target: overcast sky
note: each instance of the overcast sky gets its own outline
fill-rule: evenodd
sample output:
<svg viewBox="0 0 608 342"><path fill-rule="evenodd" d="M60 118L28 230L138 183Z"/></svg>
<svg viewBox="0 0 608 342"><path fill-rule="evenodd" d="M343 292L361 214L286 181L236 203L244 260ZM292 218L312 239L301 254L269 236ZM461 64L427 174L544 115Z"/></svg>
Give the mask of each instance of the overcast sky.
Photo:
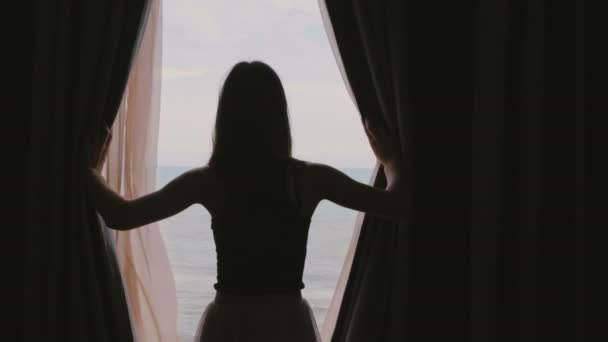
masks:
<svg viewBox="0 0 608 342"><path fill-rule="evenodd" d="M282 79L288 100L294 145L294 156L301 159L322 162L338 167L372 167L375 161L367 142L355 107L345 87L326 35L316 0L165 0L163 6L163 74L161 115L158 159L160 165L191 166L205 164L210 154L212 132L219 88L230 67L240 60L261 60L272 66Z"/></svg>

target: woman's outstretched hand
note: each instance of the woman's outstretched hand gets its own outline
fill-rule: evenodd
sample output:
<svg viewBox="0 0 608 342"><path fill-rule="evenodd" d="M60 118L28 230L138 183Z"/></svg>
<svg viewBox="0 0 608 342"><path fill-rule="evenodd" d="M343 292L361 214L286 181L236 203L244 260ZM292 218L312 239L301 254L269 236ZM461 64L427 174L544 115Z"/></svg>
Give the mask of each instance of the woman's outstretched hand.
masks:
<svg viewBox="0 0 608 342"><path fill-rule="evenodd" d="M384 165L394 163L398 158L398 146L395 140L388 132L384 132L380 127L367 118L364 121L364 128L372 149L378 161Z"/></svg>
<svg viewBox="0 0 608 342"><path fill-rule="evenodd" d="M371 147L378 161L383 165L386 177L390 188L392 184L397 183L400 177L400 171L399 162L400 158L399 151L399 145L397 139L367 118L364 118L364 127Z"/></svg>

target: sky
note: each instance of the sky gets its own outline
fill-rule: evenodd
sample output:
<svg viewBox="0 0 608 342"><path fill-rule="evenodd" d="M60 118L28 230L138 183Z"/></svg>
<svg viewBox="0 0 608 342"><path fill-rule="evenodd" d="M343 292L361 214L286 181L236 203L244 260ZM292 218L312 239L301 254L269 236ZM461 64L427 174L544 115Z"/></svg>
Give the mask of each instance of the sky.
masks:
<svg viewBox="0 0 608 342"><path fill-rule="evenodd" d="M328 40L316 0L164 0L163 5L163 57L161 108L158 154L158 165L193 166L206 164L211 150L212 132L220 87L231 66L242 60L261 60L272 66L281 78L287 95L293 140L293 154L295 158L328 164L340 168L357 167L372 168L376 161L366 139L357 110L345 86Z"/></svg>

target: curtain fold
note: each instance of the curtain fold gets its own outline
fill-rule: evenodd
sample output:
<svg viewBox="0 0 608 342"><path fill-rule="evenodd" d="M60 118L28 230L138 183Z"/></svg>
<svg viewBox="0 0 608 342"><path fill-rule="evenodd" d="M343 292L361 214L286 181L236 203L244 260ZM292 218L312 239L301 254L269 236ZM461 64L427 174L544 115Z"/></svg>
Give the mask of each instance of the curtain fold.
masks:
<svg viewBox="0 0 608 342"><path fill-rule="evenodd" d="M405 220L397 221L361 215L351 241L348 255L322 329L323 340L347 341L377 341L390 340L401 341L406 337L401 323L406 314L406 253L405 247L409 237ZM391 64L391 59L398 58L399 46L395 46L385 37L389 30L395 30L400 23L396 21L387 22L387 27L382 27L385 8L363 2L350 4L343 2L331 2L319 1L321 12L341 71L362 118L369 118L399 138L401 153L405 155L407 150L405 125L403 96L394 93L401 90L399 82L403 70L398 63ZM383 188L386 184L381 168L377 167L371 184ZM368 39L359 38L359 33ZM372 32L379 34L372 38Z"/></svg>
<svg viewBox="0 0 608 342"><path fill-rule="evenodd" d="M157 159L158 128L160 112L160 105L162 41L162 0L151 0L148 21L130 75L116 119L112 128L114 138L109 148L104 174L110 186L126 198L137 198L155 190ZM139 340L144 341L177 341L177 302L175 284L168 256L158 224L154 223L138 229L127 231L113 231L119 263L127 293L134 329Z"/></svg>
<svg viewBox="0 0 608 342"><path fill-rule="evenodd" d="M406 169L410 209L407 222L397 224L366 215L357 240L350 242L355 251L349 273L344 271L339 284L349 277L341 298L335 298L323 328L323 339L335 341L429 341L452 340L489 341L584 341L588 295L583 288L587 282L588 236L589 218L602 219L594 209L606 200L593 196L591 158L597 154L588 141L598 141L598 135L588 123L584 79L589 72L584 63L584 7L578 2L503 0L489 2L401 1L319 1L339 65L362 116L384 123L388 131L398 134ZM381 171L374 185L383 186Z"/></svg>
<svg viewBox="0 0 608 342"><path fill-rule="evenodd" d="M148 8L147 1L36 1L32 74L32 108L28 134L30 138L27 163L25 243L24 247L23 339L27 341L133 341L128 308L109 230L102 225L85 191L86 161L90 159L89 140L100 132L104 122L113 122L123 92L131 63L141 35L141 30Z"/></svg>

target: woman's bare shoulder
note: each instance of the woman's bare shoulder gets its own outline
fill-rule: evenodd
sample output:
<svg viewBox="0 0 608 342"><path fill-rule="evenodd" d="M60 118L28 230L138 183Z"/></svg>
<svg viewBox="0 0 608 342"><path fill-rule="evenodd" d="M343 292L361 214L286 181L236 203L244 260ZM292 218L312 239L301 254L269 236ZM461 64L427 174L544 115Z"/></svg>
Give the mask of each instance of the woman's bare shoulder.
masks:
<svg viewBox="0 0 608 342"><path fill-rule="evenodd" d="M328 165L322 163L310 161L300 160L292 158L297 166L298 165L301 170L306 174L306 176L310 177L314 179L325 179L328 175L337 171L336 169Z"/></svg>
<svg viewBox="0 0 608 342"><path fill-rule="evenodd" d="M321 163L293 158L292 156L291 160L294 164L295 165L301 168L309 170L313 170L324 167L330 167L326 165Z"/></svg>
<svg viewBox="0 0 608 342"><path fill-rule="evenodd" d="M204 206L209 207L207 206L215 207L215 201L223 195L224 187L223 181L220 173L213 167L207 165L205 166L197 167L189 170L184 175L189 178L188 182L198 193L199 200Z"/></svg>
<svg viewBox="0 0 608 342"><path fill-rule="evenodd" d="M320 192L336 175L341 173L340 171L328 165L322 163L310 161L300 160L292 158L299 169L301 177L308 187L311 187L314 192Z"/></svg>

